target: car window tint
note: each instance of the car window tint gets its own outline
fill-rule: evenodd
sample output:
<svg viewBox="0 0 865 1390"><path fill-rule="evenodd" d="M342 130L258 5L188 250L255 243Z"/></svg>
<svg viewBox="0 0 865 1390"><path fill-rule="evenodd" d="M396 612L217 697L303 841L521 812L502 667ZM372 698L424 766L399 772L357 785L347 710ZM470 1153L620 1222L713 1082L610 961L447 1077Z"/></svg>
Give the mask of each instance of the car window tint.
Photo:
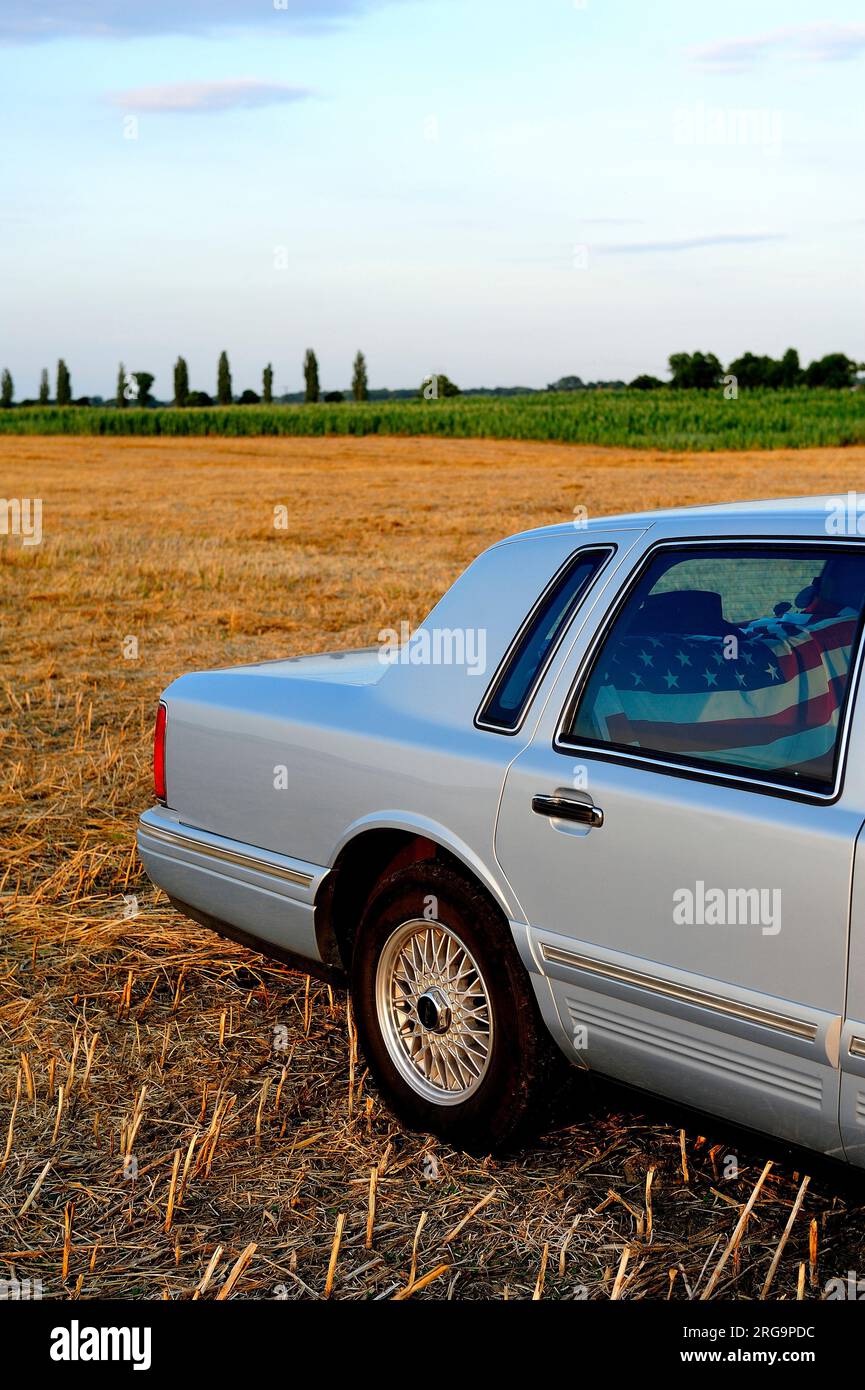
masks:
<svg viewBox="0 0 865 1390"><path fill-rule="evenodd" d="M721 766L738 774L824 792L834 782L838 739L865 598L865 548L737 546L664 549L653 557L613 622L563 733L563 742L592 744L693 765Z"/></svg>
<svg viewBox="0 0 865 1390"><path fill-rule="evenodd" d="M516 729L547 663L598 569L611 552L608 547L579 551L560 569L524 623L496 675L479 713L478 722L506 731Z"/></svg>

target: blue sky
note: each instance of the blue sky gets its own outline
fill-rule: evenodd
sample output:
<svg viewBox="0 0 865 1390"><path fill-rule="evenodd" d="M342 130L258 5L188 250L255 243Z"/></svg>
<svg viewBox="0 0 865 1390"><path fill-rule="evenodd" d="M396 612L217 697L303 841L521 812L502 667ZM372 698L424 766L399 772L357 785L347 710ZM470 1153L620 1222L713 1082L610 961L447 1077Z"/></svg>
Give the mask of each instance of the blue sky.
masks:
<svg viewBox="0 0 865 1390"><path fill-rule="evenodd" d="M228 349L236 388L259 387L262 364L274 362L277 391L299 389L304 348L317 349L324 388L345 387L357 347L367 354L372 385L411 386L431 371L445 371L462 385L543 384L567 372L594 379L663 372L670 351L702 348L728 360L744 349L777 354L792 343L807 359L837 349L865 359L863 315L865 13L858 1L729 0L721 7L669 0L256 0L0 0L0 64L4 117L0 203L1 359L13 372L18 397L35 394L40 369L66 357L76 393L112 394L117 362L156 373L156 394L170 396L173 358L186 355L194 388L214 390L217 354Z"/></svg>

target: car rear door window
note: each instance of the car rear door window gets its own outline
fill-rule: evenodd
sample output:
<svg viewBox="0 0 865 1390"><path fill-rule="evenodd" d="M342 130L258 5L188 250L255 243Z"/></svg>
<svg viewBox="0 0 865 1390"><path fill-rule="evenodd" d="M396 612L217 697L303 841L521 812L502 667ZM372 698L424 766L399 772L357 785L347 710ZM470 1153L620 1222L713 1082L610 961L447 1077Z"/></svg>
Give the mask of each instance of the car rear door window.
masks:
<svg viewBox="0 0 865 1390"><path fill-rule="evenodd" d="M826 795L836 780L840 739L865 604L865 546L836 547L762 542L756 545L711 543L659 548L646 564L612 622L559 736L561 744L588 746L649 760L715 770Z"/></svg>
<svg viewBox="0 0 865 1390"><path fill-rule="evenodd" d="M561 567L520 628L494 677L476 718L478 726L510 734L518 729L530 701L563 634L598 570L612 552L612 547L596 547L579 550Z"/></svg>

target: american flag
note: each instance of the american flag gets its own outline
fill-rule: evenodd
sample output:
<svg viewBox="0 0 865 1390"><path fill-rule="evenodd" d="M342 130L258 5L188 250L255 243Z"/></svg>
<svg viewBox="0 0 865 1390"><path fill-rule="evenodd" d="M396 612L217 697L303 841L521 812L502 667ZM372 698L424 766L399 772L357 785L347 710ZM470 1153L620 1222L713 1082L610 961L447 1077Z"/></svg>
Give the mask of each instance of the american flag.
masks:
<svg viewBox="0 0 865 1390"><path fill-rule="evenodd" d="M802 776L824 780L831 778L835 740L858 620L855 610L847 609L834 616L808 621L807 615L756 622L725 637L657 633L653 636L625 636L610 643L601 656L600 687L591 711L601 737L613 743L680 755L691 755L759 769L794 769Z"/></svg>

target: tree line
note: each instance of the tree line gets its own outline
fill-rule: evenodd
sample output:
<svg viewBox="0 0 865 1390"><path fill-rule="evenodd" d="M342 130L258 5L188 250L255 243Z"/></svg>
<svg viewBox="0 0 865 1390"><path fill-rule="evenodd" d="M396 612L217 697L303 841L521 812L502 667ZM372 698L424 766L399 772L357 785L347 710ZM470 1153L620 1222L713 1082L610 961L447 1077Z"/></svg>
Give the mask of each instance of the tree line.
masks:
<svg viewBox="0 0 865 1390"><path fill-rule="evenodd" d="M643 373L627 384L623 380L586 382L576 375L565 376L547 386L548 393L592 390L717 389L735 379L736 388L784 390L800 388L849 389L860 384L859 377L865 366L839 352L828 354L803 367L796 349L790 348L778 359L746 352L724 368L715 353L680 352L669 355L670 382ZM173 405L178 408L217 405L273 403L273 364L263 367L261 392L246 388L235 397L228 353L223 350L218 359L215 395L190 388L188 364L180 355L173 367ZM73 397L70 372L63 358L57 362L55 392L52 398L48 370L42 369L37 399L20 401L21 406L78 405L103 404L102 397ZM119 363L113 404L119 408L154 406L153 373L142 371L128 372L123 362ZM535 394L534 388L524 387L467 390L464 394L445 374L427 376L415 394L426 400L457 395ZM309 348L303 358L304 402L338 402L346 399L341 391L321 392L317 355ZM371 399L365 355L359 350L354 357L350 395L355 402ZM0 374L0 409L14 405L14 382L7 367ZM415 392L374 391L376 397L408 397Z"/></svg>
<svg viewBox="0 0 865 1390"><path fill-rule="evenodd" d="M840 389L851 388L857 384L858 373L865 370L865 366L838 352L828 354L803 368L797 350L790 347L779 359L747 352L731 362L725 371L715 354L699 352L681 352L670 355L668 362L671 379L668 385L674 388L711 390L720 387L727 378L734 378L738 388L787 390L800 387ZM653 376L641 375L629 384L633 389L655 389L665 386L664 382Z"/></svg>
<svg viewBox="0 0 865 1390"><path fill-rule="evenodd" d="M228 355L224 350L218 358L215 396L200 390L190 390L188 364L182 356L177 357L173 370L173 405L178 408L195 406L272 403L274 372L271 362L263 368L261 393L246 388L235 398ZM154 374L146 371L128 371L122 361L118 368L113 404L118 408L154 405L152 387L155 380ZM94 400L101 404L101 398L73 397L70 373L64 359L57 362L55 394L52 399L48 369L42 369L37 399L20 401L21 406L74 405L90 405ZM317 356L312 349L307 349L303 360L304 398L307 402L344 400L344 393L337 391L321 394ZM363 352L357 351L353 364L351 394L355 401L367 401L369 393L367 364ZM0 375L0 407L9 409L14 403L14 382L9 369L5 367Z"/></svg>

